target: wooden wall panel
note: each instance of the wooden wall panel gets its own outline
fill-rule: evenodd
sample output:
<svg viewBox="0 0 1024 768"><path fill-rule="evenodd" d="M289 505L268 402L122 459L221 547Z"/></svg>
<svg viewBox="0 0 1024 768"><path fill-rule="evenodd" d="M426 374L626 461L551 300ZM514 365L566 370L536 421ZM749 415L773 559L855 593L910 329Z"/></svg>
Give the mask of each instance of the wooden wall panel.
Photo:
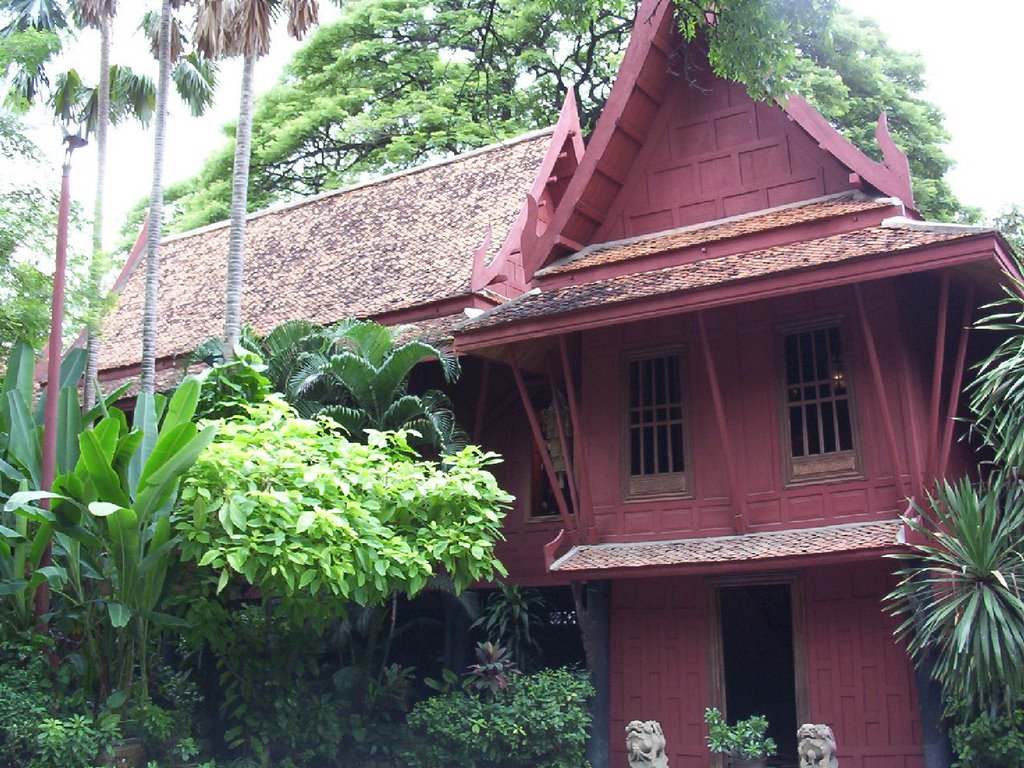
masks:
<svg viewBox="0 0 1024 768"><path fill-rule="evenodd" d="M674 768L696 768L708 765L709 756L704 741L703 713L708 692L707 619L708 591L703 582L695 578L613 582L610 657L612 674L610 741L612 747L611 766L626 765L624 728L627 722L636 719L655 719L661 722L668 746L669 764Z"/></svg>
<svg viewBox="0 0 1024 768"><path fill-rule="evenodd" d="M753 102L740 85L706 77L693 88L681 78L675 78L658 115L651 114L653 129L647 145L633 161L635 148L622 154L632 160L625 184L610 206L608 219L592 241L634 236L712 220L817 197L850 188L848 170L824 151L778 107Z"/></svg>
<svg viewBox="0 0 1024 768"><path fill-rule="evenodd" d="M896 623L881 610L880 600L892 583L887 562L812 569L807 572L805 619L807 638L811 717L814 722L830 723L836 733L840 762L846 768L917 768L923 761L916 688L913 669L903 647L892 638Z"/></svg>
<svg viewBox="0 0 1024 768"><path fill-rule="evenodd" d="M831 289L803 295L796 300L773 300L706 313L706 322L740 485L746 498L750 532L891 518L902 511L881 418L881 408L850 289ZM582 412L587 431L589 465L599 534L603 540L633 541L730 534L736 499L732 498L720 429L715 415L702 346L693 315L665 320L647 321L587 332L583 335ZM786 487L779 406L779 324L841 316L849 343L843 353L854 392L862 475L860 479ZM622 382L619 375L626 353L663 346L680 346L684 349L689 439L687 464L689 495L682 498L637 502L623 499ZM899 472L909 480L908 450L915 431L904 428L906 388L899 323L888 287L883 283L865 291L896 433Z"/></svg>

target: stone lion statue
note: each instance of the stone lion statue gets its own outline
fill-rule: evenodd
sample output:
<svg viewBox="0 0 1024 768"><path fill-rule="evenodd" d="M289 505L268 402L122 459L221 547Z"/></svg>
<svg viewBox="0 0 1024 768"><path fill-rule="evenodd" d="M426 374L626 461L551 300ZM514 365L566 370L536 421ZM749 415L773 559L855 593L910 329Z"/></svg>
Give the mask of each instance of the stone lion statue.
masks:
<svg viewBox="0 0 1024 768"><path fill-rule="evenodd" d="M797 730L799 764L800 768L838 768L838 760L836 756L836 744L833 730L826 724L804 724Z"/></svg>
<svg viewBox="0 0 1024 768"><path fill-rule="evenodd" d="M629 722L626 727L626 744L628 760L630 768L668 768L668 761L665 751L666 742L659 722L653 720L645 721L634 720Z"/></svg>

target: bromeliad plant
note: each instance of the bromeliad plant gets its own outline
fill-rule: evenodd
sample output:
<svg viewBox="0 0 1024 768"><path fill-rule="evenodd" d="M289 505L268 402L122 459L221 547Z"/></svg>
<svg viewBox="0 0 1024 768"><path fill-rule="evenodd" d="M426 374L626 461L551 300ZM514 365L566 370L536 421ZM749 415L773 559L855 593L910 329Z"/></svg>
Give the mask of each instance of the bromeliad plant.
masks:
<svg viewBox="0 0 1024 768"><path fill-rule="evenodd" d="M137 400L134 423L130 427L123 412L103 406L104 417L78 435L78 454L72 470L57 477L53 491L21 491L12 495L4 509L35 519L43 513L35 504L48 498L57 520L78 520L83 535L61 537L70 576L65 598L95 621L83 622L84 647L92 669L99 671L96 683L99 702L115 692L112 706L126 707L134 687L136 663L139 671L139 690L144 697L148 689L146 650L151 626L180 623L162 611L167 570L174 557L175 537L170 524L170 513L177 500L180 480L214 438L215 426L200 428L192 421L200 391L200 381L189 376L170 399L143 394Z"/></svg>

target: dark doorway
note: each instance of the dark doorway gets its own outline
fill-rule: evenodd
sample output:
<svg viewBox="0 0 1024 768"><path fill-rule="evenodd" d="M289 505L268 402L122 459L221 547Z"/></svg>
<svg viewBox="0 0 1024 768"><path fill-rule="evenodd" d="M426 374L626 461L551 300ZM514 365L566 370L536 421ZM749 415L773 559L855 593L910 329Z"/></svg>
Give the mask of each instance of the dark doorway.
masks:
<svg viewBox="0 0 1024 768"><path fill-rule="evenodd" d="M753 715L764 715L769 719L769 735L777 742L779 752L772 765L793 766L797 764L795 735L797 727L795 673L791 592L788 584L725 586L719 589L725 703L728 722L732 724Z"/></svg>

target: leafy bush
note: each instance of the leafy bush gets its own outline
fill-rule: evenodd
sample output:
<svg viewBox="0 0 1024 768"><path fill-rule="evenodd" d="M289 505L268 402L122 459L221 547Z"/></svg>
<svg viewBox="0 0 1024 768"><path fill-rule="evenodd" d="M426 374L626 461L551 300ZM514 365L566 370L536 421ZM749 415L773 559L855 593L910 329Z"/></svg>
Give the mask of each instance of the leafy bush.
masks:
<svg viewBox="0 0 1024 768"><path fill-rule="evenodd" d="M973 720L953 726L951 737L956 758L951 768L990 768L994 766L1001 768L1024 768L1024 709L1017 708L1009 715L994 717L985 712Z"/></svg>
<svg viewBox="0 0 1024 768"><path fill-rule="evenodd" d="M777 746L773 739L767 736L768 722L764 716L756 715L737 722L730 727L719 709L712 707L705 710L705 719L709 732L706 738L710 751L748 760L754 760L775 755Z"/></svg>
<svg viewBox="0 0 1024 768"><path fill-rule="evenodd" d="M591 719L585 700L595 693L585 674L561 669L516 677L490 701L459 691L432 698L415 706L407 718L411 743L416 746L404 756L406 768L432 768L457 765L464 768L579 768L586 765L585 746Z"/></svg>

